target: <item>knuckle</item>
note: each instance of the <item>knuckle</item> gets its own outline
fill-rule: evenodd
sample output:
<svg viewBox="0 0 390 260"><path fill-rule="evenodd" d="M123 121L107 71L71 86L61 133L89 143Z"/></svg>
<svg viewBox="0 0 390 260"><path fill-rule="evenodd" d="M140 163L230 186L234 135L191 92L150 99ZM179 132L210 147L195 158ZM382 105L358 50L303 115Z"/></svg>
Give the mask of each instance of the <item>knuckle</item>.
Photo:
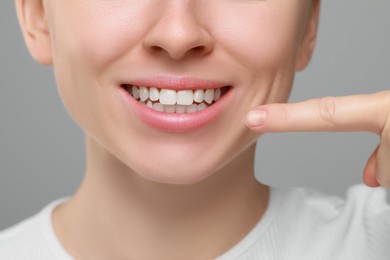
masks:
<svg viewBox="0 0 390 260"><path fill-rule="evenodd" d="M387 106L389 106L390 108L390 90L384 90L386 91L382 91L378 93L378 94L382 96L384 101L386 102Z"/></svg>
<svg viewBox="0 0 390 260"><path fill-rule="evenodd" d="M384 131L382 135L381 136L382 141L383 139L385 146L386 144L386 149L390 149L390 131Z"/></svg>
<svg viewBox="0 0 390 260"><path fill-rule="evenodd" d="M384 187L389 188L390 188L390 174L378 174L376 177L379 184Z"/></svg>
<svg viewBox="0 0 390 260"><path fill-rule="evenodd" d="M379 101L380 105L386 109L387 111L387 116L390 112L390 91L388 90L384 91L382 91L377 93L379 96Z"/></svg>
<svg viewBox="0 0 390 260"><path fill-rule="evenodd" d="M327 123L333 125L337 124L336 115L337 111L337 107L336 102L334 97L324 97L320 99L318 105L318 109L320 118Z"/></svg>
<svg viewBox="0 0 390 260"><path fill-rule="evenodd" d="M289 115L289 111L288 106L287 104L283 104L281 107L282 111L280 120L281 118L282 122L287 123L290 117Z"/></svg>
<svg viewBox="0 0 390 260"><path fill-rule="evenodd" d="M384 139L389 148L390 146L390 91L385 91L378 93L381 95L382 99L383 106L380 108L385 110L385 115L384 122L379 132L381 132L381 138L385 138Z"/></svg>
<svg viewBox="0 0 390 260"><path fill-rule="evenodd" d="M381 92L383 93L383 99L385 104L385 108L387 112L387 123L389 123L390 119L390 91L385 91Z"/></svg>
<svg viewBox="0 0 390 260"><path fill-rule="evenodd" d="M373 126L372 131L387 140L389 138L384 138L385 133L390 131L390 91L386 90L386 91L377 92L370 95L368 96L373 98L372 99L371 105L373 117Z"/></svg>
<svg viewBox="0 0 390 260"><path fill-rule="evenodd" d="M387 111L388 112L386 114L388 119L390 115L390 91L388 90L385 91L380 92L376 93L379 95L379 102L378 102L381 107Z"/></svg>

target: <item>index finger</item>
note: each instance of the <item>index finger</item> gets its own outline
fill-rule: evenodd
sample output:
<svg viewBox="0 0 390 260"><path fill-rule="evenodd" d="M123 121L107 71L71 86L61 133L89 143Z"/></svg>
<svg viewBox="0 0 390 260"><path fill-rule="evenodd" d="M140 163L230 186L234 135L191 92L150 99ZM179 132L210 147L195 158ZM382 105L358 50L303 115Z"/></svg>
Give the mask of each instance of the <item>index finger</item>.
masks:
<svg viewBox="0 0 390 260"><path fill-rule="evenodd" d="M331 132L336 131L340 132L359 131L368 131L380 134L382 131L390 111L390 91L385 91L372 94L347 96L341 97L327 97L307 100L302 102L286 104L268 104L254 108L247 114L247 126L255 131L264 132Z"/></svg>

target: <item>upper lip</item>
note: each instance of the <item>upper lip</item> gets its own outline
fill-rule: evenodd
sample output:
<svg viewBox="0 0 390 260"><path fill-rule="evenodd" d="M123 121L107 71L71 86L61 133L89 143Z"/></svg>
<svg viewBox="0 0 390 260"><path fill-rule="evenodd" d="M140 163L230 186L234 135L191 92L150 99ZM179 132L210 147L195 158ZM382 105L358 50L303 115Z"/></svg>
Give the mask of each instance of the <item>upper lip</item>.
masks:
<svg viewBox="0 0 390 260"><path fill-rule="evenodd" d="M212 89L225 87L230 86L228 83L214 80L203 79L199 78L176 76L155 76L136 80L131 80L125 83L127 85L141 86L150 87L170 89L178 90L203 89Z"/></svg>

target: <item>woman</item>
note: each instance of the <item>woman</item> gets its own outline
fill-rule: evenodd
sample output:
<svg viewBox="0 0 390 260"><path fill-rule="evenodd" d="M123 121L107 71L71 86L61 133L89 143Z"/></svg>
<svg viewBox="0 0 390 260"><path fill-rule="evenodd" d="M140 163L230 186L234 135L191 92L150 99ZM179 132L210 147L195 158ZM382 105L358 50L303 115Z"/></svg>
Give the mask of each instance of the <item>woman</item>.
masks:
<svg viewBox="0 0 390 260"><path fill-rule="evenodd" d="M74 1L16 0L19 19L30 53L41 64L53 65L58 86L63 102L73 118L85 132L87 147L87 164L86 175L77 192L70 199L52 202L38 215L0 234L0 258L9 259L305 259L388 259L390 252L387 245L390 238L390 211L384 200L383 191L359 187L351 189L346 202L301 189L284 189L271 188L255 180L253 165L256 139L264 132L299 131L370 131L381 135L380 144L369 160L364 173L366 185L390 187L390 132L389 128L390 94L385 92L368 95L312 100L297 104L283 104L288 98L295 72L307 67L315 45L320 5L320 0L231 1L221 0Z"/></svg>

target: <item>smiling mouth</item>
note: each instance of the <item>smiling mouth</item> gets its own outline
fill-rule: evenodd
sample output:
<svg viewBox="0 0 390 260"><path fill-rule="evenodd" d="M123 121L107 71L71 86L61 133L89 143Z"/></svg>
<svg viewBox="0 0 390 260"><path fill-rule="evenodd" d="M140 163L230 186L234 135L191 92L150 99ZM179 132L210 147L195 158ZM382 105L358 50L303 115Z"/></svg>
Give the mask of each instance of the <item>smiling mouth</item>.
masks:
<svg viewBox="0 0 390 260"><path fill-rule="evenodd" d="M193 113L204 110L215 103L224 95L228 92L231 87L227 86L219 88L193 89L179 90L164 88L160 88L123 84L122 87L136 100L140 103L156 111L170 113Z"/></svg>

